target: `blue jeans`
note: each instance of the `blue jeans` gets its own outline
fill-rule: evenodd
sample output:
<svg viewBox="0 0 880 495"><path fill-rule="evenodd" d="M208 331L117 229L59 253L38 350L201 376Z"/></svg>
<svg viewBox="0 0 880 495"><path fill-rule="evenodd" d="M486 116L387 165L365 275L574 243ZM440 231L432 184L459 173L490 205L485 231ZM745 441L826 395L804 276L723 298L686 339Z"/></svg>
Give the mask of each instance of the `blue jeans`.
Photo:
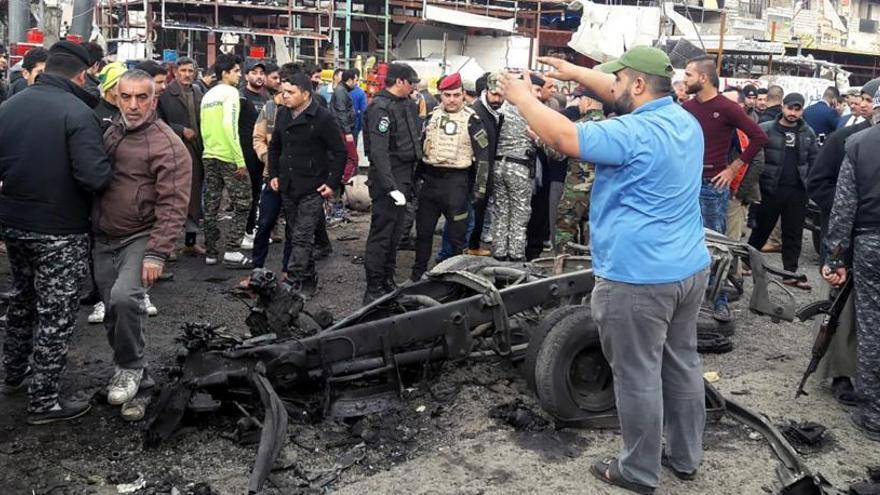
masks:
<svg viewBox="0 0 880 495"><path fill-rule="evenodd" d="M443 232L441 248L435 257L435 261L438 263L451 257L453 252L452 245L449 240L449 234L448 223L445 223ZM465 239L468 240L471 236L475 226L475 214L473 206L470 206L468 212L468 221ZM464 243L467 247L467 242Z"/></svg>
<svg viewBox="0 0 880 495"><path fill-rule="evenodd" d="M256 231L252 254L254 267L261 268L264 266L268 251L272 231L276 223L281 211L282 205L281 195L264 184L260 197L258 217L256 224ZM285 239L283 251L282 271L286 271L291 251L291 240L285 228Z"/></svg>
<svg viewBox="0 0 880 495"><path fill-rule="evenodd" d="M715 231L723 235L726 233L726 224L727 212L730 195L730 188L717 189L712 183L710 179L703 178L699 199L704 227ZM722 305L727 305L727 296L725 292L721 291L715 303L716 308ZM714 282L715 281L710 281L710 285Z"/></svg>

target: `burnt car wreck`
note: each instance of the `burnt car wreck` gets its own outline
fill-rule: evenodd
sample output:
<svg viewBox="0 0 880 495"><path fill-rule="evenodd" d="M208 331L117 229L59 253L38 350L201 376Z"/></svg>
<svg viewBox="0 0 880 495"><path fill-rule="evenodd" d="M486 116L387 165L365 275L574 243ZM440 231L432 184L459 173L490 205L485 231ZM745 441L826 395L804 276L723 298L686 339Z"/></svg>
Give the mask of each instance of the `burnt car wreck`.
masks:
<svg viewBox="0 0 880 495"><path fill-rule="evenodd" d="M286 440L289 416L349 418L377 413L397 404L400 392L431 364L495 356L518 364L542 408L561 425L595 428L617 427L612 372L599 347L598 332L590 314L589 298L594 282L588 251L584 255L543 258L527 263L499 262L489 258L458 256L436 266L422 281L403 286L334 323L328 314L311 314L304 309L304 299L278 282L270 271L255 271L250 287L257 298L246 320L251 336L247 340L206 324L187 324L181 337L180 366L173 381L163 386L148 415L145 445L153 447L172 435L187 414L211 414L232 403L259 429L259 447L248 485L249 493L260 492ZM749 310L777 321L795 319L794 297L772 276L797 277L793 274L768 267L757 250L709 232L706 239L713 257L713 285L707 290L708 301L724 289L734 263L746 261L753 270ZM726 399L707 383L706 398L710 420L728 414L765 436L781 462L778 472L780 493L823 493L824 481L804 466L791 446L767 420ZM769 287L779 286L781 301L771 299ZM262 419L247 412L240 404L262 411Z"/></svg>

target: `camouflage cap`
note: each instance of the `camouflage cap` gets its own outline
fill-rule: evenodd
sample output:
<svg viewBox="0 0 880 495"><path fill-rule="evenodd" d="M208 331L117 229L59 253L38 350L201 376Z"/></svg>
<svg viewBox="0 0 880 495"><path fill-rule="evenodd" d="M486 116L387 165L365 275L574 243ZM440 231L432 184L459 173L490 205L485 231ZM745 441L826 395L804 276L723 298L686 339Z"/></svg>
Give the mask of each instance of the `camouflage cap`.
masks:
<svg viewBox="0 0 880 495"><path fill-rule="evenodd" d="M499 73L493 72L488 75L487 80L487 91L492 92L498 92L498 83Z"/></svg>

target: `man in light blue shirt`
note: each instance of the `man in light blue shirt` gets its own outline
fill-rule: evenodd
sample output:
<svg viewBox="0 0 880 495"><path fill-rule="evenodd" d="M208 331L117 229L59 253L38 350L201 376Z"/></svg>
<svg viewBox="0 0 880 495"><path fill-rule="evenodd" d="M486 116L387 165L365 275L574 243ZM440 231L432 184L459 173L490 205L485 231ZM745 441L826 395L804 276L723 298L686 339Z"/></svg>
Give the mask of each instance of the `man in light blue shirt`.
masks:
<svg viewBox="0 0 880 495"><path fill-rule="evenodd" d="M593 267L597 280L591 299L592 315L598 326L603 351L613 370L617 407L624 445L619 457L597 461L590 471L600 480L639 493L653 493L660 480L662 439L665 430L667 445L664 462L680 479L692 479L702 459L702 436L705 420L704 386L696 339L696 319L707 285L710 257L705 244L699 202L703 164L702 130L695 118L671 100L672 67L666 54L653 48L637 46L615 61L591 70L552 57L538 60L557 69L549 77L582 83L609 104L618 117L598 122L574 123L540 104L530 93L528 84L511 75L502 78L502 88L508 101L517 106L535 133L550 146L564 154L597 164L591 200L590 219Z"/></svg>

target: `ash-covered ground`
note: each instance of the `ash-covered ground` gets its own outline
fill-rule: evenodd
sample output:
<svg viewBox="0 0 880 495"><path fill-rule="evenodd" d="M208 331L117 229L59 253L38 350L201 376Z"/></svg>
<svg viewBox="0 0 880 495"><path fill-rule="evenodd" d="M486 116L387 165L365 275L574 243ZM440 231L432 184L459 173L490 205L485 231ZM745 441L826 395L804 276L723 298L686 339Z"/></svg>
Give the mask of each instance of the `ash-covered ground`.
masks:
<svg viewBox="0 0 880 495"><path fill-rule="evenodd" d="M291 418L287 442L264 493L398 493L465 494L518 493L622 493L595 480L587 471L594 458L616 453L621 443L617 431L558 428L541 411L515 364L498 358L442 366L404 392L400 409L354 421L319 421ZM244 494L257 446L241 446L227 438L241 415L234 412L195 419L159 448L143 450L142 424L128 424L120 418L118 409L98 402L88 415L72 422L40 427L26 426L24 399L4 397L0 403L0 494L114 494L133 481L143 494ZM834 402L826 386L813 377L806 386L811 395L794 400L795 387L809 359L815 324L775 323L748 313L746 300L734 304L738 324L732 353L704 356L704 370L720 373L716 388L746 406L767 415L776 425L813 420L829 428L821 446L804 449L806 463L841 490L866 477L866 467L880 463L880 445L863 438L848 421L848 409ZM202 259L184 257L169 266L174 280L162 282L149 292L160 314L148 320L147 331L151 367L160 382L165 381L178 347L174 340L185 322L202 321L225 325L234 332L245 334L246 305L227 293L247 272L205 266ZM682 482L664 472L660 494L762 494L771 489L777 462L767 443L736 422L726 419L706 427L705 460L695 481ZM365 284L361 262L370 216L361 214L330 230L335 252L319 264L321 285L309 308L328 310L339 318L358 308ZM101 395L113 371L103 327L85 322L90 308L82 308L63 381L65 393L86 396ZM817 257L806 241L802 269L818 287ZM413 252L400 253L398 280L407 277ZM280 246L272 246L268 268L279 268ZM815 286L812 293L795 291L800 305L818 298ZM0 269L8 280L8 261L1 258ZM513 409L514 427L504 418ZM778 255L769 255L773 264L779 264ZM529 417L528 409L544 417Z"/></svg>

